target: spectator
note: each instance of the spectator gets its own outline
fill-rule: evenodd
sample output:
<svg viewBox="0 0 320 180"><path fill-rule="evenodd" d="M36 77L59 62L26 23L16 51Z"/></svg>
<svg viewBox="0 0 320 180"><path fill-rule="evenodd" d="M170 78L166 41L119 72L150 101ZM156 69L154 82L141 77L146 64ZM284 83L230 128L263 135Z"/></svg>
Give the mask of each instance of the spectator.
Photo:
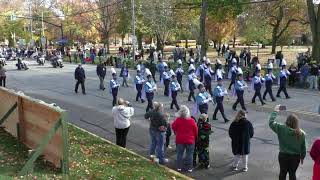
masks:
<svg viewBox="0 0 320 180"><path fill-rule="evenodd" d="M252 125L250 121L247 120L246 113L244 110L240 110L237 114L229 129L229 135L232 141L232 151L234 155L233 168L234 171L237 171L240 160L241 159L243 167L242 171L247 173L248 169L248 156L250 153L250 140L253 136L254 134L254 130Z"/></svg>
<svg viewBox="0 0 320 180"><path fill-rule="evenodd" d="M307 62L306 64L302 66L300 72L301 70L301 78L300 79L302 83L308 82L307 81L310 71L310 67Z"/></svg>
<svg viewBox="0 0 320 180"><path fill-rule="evenodd" d="M125 101L121 98L119 98L118 101L118 106L114 106L112 110L112 114L114 119L114 123L116 134L116 144L124 148L126 147L126 139L130 126L130 119L134 114L134 109L130 104L128 101Z"/></svg>
<svg viewBox="0 0 320 180"><path fill-rule="evenodd" d="M316 64L312 64L311 67L309 80L310 86L309 88L312 89L318 90L318 82L319 72L319 68Z"/></svg>
<svg viewBox="0 0 320 180"><path fill-rule="evenodd" d="M279 112L280 105L277 105L274 110L270 117L269 122L269 127L277 134L279 142L279 148L280 150L278 158L279 159L280 169L279 180L285 180L288 172L289 174L289 180L296 180L296 171L301 161L302 165L306 154L306 150L305 133L299 128L298 124L298 120L297 116L292 114L288 116L285 124L280 123L275 120Z"/></svg>
<svg viewBox="0 0 320 180"><path fill-rule="evenodd" d="M193 157L193 164L195 167L196 163L196 158L198 154L199 164L201 168L206 168L206 169L210 168L209 150L209 146L210 134L213 132L211 128L211 124L209 122L208 115L206 114L201 114L198 121L197 125L198 129L198 137L196 141L196 145Z"/></svg>
<svg viewBox="0 0 320 180"><path fill-rule="evenodd" d="M298 70L293 64L291 64L288 70L290 72L288 85L291 87L294 87L295 86L296 74Z"/></svg>
<svg viewBox="0 0 320 180"><path fill-rule="evenodd" d="M153 107L154 105L154 110L149 111L144 115L145 119L149 119L150 121L150 126L149 130L151 139L150 152L150 157L156 161L158 160L155 158L158 158L160 164L164 164L168 162L168 160L164 158L164 147L166 135L166 131L167 123L165 117L163 113L163 104L156 102L154 102ZM156 157L155 155L156 152Z"/></svg>
<svg viewBox="0 0 320 180"><path fill-rule="evenodd" d="M6 87L6 71L3 66L4 65L0 64L0 86Z"/></svg>
<svg viewBox="0 0 320 180"><path fill-rule="evenodd" d="M178 117L176 119L172 124L172 129L174 132L176 136L177 161L177 169L178 171L182 171L182 166L185 161L186 166L187 164L187 168L188 172L192 172L193 154L194 153L195 141L198 135L198 130L197 126L195 122L191 117L190 119L190 112L187 106L183 105L181 108L178 113ZM184 151L186 151L186 159L184 162L183 160Z"/></svg>
<svg viewBox="0 0 320 180"><path fill-rule="evenodd" d="M317 139L314 143L311 149L310 154L311 158L314 160L313 175L313 179L311 180L319 180L320 178L320 139Z"/></svg>

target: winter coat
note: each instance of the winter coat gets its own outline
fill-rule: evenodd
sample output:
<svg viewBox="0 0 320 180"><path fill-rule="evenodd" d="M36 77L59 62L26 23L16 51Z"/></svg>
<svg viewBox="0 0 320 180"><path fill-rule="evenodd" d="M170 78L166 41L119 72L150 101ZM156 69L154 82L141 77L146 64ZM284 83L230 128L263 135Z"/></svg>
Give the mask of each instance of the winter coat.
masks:
<svg viewBox="0 0 320 180"><path fill-rule="evenodd" d="M232 151L234 155L246 155L250 153L250 139L253 137L254 133L253 127L250 121L249 121L244 118L236 122L232 122L229 129L229 135L232 141Z"/></svg>
<svg viewBox="0 0 320 180"><path fill-rule="evenodd" d="M86 78L84 69L81 67L82 68L78 67L77 67L75 71L75 79L78 80L82 81Z"/></svg>
<svg viewBox="0 0 320 180"><path fill-rule="evenodd" d="M114 120L114 124L115 128L120 129L124 129L129 127L130 125L130 119L134 114L134 109L133 107L129 107L122 105L117 106L113 107L112 112L112 113Z"/></svg>
<svg viewBox="0 0 320 180"><path fill-rule="evenodd" d="M97 70L96 68L97 75L104 78L106 74L106 69L103 65L99 64L98 66L97 64Z"/></svg>
<svg viewBox="0 0 320 180"><path fill-rule="evenodd" d="M196 122L191 118L186 118L188 119L178 117L172 124L172 129L175 133L176 137L176 144L195 144L195 140L197 139L198 133L198 128Z"/></svg>
<svg viewBox="0 0 320 180"><path fill-rule="evenodd" d="M144 115L145 119L150 119L150 129L158 131L160 131L160 127L162 126L167 127L167 122L163 113L158 111L152 110L148 112Z"/></svg>

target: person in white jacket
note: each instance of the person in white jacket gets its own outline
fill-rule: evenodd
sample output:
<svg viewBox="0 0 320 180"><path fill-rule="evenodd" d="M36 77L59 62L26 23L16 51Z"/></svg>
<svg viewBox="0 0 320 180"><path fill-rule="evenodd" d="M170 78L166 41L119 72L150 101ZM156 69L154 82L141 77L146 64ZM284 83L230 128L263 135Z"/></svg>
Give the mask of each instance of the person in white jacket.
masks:
<svg viewBox="0 0 320 180"><path fill-rule="evenodd" d="M118 105L113 107L112 112L113 117L114 119L114 123L116 134L116 144L124 148L126 147L126 139L130 126L130 120L131 118L134 114L134 109L130 104L128 101L125 101L121 98L119 98L118 101Z"/></svg>

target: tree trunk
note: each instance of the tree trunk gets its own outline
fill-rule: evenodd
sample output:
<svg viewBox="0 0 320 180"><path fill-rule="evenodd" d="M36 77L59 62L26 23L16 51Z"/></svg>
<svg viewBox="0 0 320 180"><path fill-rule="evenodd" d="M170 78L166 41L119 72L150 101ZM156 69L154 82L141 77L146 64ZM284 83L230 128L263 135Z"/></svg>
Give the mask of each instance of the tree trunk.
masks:
<svg viewBox="0 0 320 180"><path fill-rule="evenodd" d="M202 6L200 20L200 35L199 40L200 40L199 44L201 45L200 60L201 59L205 56L206 56L207 45L206 42L206 28L205 30L206 24L206 19L208 7L208 0L202 0Z"/></svg>
<svg viewBox="0 0 320 180"><path fill-rule="evenodd" d="M188 39L185 39L185 48L188 49Z"/></svg>
<svg viewBox="0 0 320 180"><path fill-rule="evenodd" d="M271 54L275 54L276 50L277 42L278 39L277 38L276 32L277 34L276 30L277 31L274 27L272 35L272 49Z"/></svg>
<svg viewBox="0 0 320 180"><path fill-rule="evenodd" d="M307 0L308 14L310 22L310 26L312 34L312 38L313 42L312 47L312 59L316 61L318 62L316 63L320 63L320 5L317 5L317 14L315 10L316 9L314 4L313 4L312 0Z"/></svg>
<svg viewBox="0 0 320 180"><path fill-rule="evenodd" d="M157 50L160 50L162 53L163 54L164 45L163 44L160 37L159 36L159 35L156 36L157 40Z"/></svg>
<svg viewBox="0 0 320 180"><path fill-rule="evenodd" d="M136 33L137 36L138 48L139 49L141 50L143 48L142 45L142 37L143 37L142 33Z"/></svg>
<svg viewBox="0 0 320 180"><path fill-rule="evenodd" d="M109 33L108 32L104 32L104 45L106 45L106 48L107 54L110 54L110 46Z"/></svg>
<svg viewBox="0 0 320 180"><path fill-rule="evenodd" d="M236 39L236 35L234 35L233 38L233 48L235 48Z"/></svg>

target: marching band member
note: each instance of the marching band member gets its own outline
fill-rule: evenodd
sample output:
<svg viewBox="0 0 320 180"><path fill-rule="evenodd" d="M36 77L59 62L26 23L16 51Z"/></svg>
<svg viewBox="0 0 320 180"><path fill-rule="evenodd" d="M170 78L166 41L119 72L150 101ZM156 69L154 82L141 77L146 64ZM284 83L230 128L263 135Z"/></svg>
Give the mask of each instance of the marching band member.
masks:
<svg viewBox="0 0 320 180"><path fill-rule="evenodd" d="M175 72L176 73L176 77L178 82L179 83L181 88L181 92L183 92L182 83L182 82L184 71L182 67L182 62L180 58L177 62L178 62L178 67Z"/></svg>
<svg viewBox="0 0 320 180"><path fill-rule="evenodd" d="M119 83L117 80L117 76L116 72L114 68L111 68L112 78L110 81L110 85L109 87L111 95L112 93L113 99L113 106L115 106L117 102L117 96L120 84Z"/></svg>
<svg viewBox="0 0 320 180"><path fill-rule="evenodd" d="M188 101L191 101L191 96L195 102L196 100L196 99L194 95L194 91L196 88L195 84L194 84L193 80L197 78L196 74L195 73L195 68L193 64L190 64L188 71L189 72L188 79L189 92Z"/></svg>
<svg viewBox="0 0 320 180"><path fill-rule="evenodd" d="M207 67L204 71L204 82L206 90L210 93L211 97L212 95L212 85L211 85L213 74L214 76L214 72L211 67L210 61L208 58L206 61L206 67Z"/></svg>
<svg viewBox="0 0 320 180"><path fill-rule="evenodd" d="M218 58L216 64L215 70L216 69L215 77L215 81L218 81L219 78L223 79L224 70L223 69L222 63Z"/></svg>
<svg viewBox="0 0 320 180"><path fill-rule="evenodd" d="M207 68L206 63L207 58L204 56L202 60L202 64L197 68L196 75L200 78L200 82L204 82L204 72L206 68Z"/></svg>
<svg viewBox="0 0 320 180"><path fill-rule="evenodd" d="M229 77L230 79L231 77L231 81L228 89L231 90L232 85L234 85L236 81L238 67L237 69L237 62L235 58L233 58L232 61L232 66L230 70L228 75Z"/></svg>
<svg viewBox="0 0 320 180"><path fill-rule="evenodd" d="M142 97L142 91L143 85L145 81L144 77L143 76L140 71L140 69L137 69L137 75L136 75L134 80L136 89L137 90L136 101L139 101L139 97L141 101L143 103L144 103L144 99Z"/></svg>
<svg viewBox="0 0 320 180"><path fill-rule="evenodd" d="M216 104L217 104L213 115L213 120L217 120L216 116L219 110L224 120L226 124L229 121L226 116L225 114L223 105L224 95L226 95L228 94L226 89L223 87L222 78L220 78L219 77L218 82L217 86L214 89L213 93Z"/></svg>
<svg viewBox="0 0 320 180"><path fill-rule="evenodd" d="M247 110L244 103L244 99L243 97L244 93L244 89L247 88L247 85L243 79L243 74L242 69L239 73L238 71L238 79L235 84L235 89L234 87L237 96L237 100L236 101L233 105L233 107L232 107L235 112L236 110L236 106L237 108L238 103L240 103L242 109L247 112Z"/></svg>
<svg viewBox="0 0 320 180"><path fill-rule="evenodd" d="M275 79L275 77L272 72L273 66L273 65L274 64L270 63L267 68L268 72L268 74L266 74L265 79L265 84L266 88L263 95L263 100L266 100L266 96L268 92L270 96L272 100L272 101L276 101L275 97L273 96L272 87L273 82Z"/></svg>
<svg viewBox="0 0 320 180"><path fill-rule="evenodd" d="M160 75L160 77L159 81L161 82L163 73L164 71L164 67L168 65L164 62L163 61L160 57L159 62L157 66L157 69Z"/></svg>
<svg viewBox="0 0 320 180"><path fill-rule="evenodd" d="M169 68L168 68L167 64L165 64L164 69L164 71L162 75L164 86L164 96L169 96L169 89L170 81L171 77Z"/></svg>
<svg viewBox="0 0 320 180"><path fill-rule="evenodd" d="M198 87L199 91L198 95L196 97L196 101L198 108L200 112L200 114L204 114L202 113L208 114L208 102L212 101L212 99L210 95L205 89L204 85L199 81L196 79L193 80L193 81L196 86Z"/></svg>
<svg viewBox="0 0 320 180"><path fill-rule="evenodd" d="M266 104L264 103L261 95L261 91L262 85L265 80L262 76L261 78L261 72L259 71L257 71L252 83L253 83L253 88L254 86L255 93L252 99L252 103L255 103L255 100L258 95L258 97L262 105Z"/></svg>
<svg viewBox="0 0 320 180"><path fill-rule="evenodd" d="M144 89L148 103L146 111L147 112L151 109L153 109L153 103L154 93L157 89L156 85L153 81L152 79L152 75L149 69L146 69L147 81L144 85Z"/></svg>
<svg viewBox="0 0 320 180"><path fill-rule="evenodd" d="M279 83L279 88L277 93L277 97L280 97L280 93L283 91L287 99L291 98L290 97L287 92L286 87L286 85L287 79L290 74L290 73L286 68L287 63L285 59L283 59L282 62L282 70L280 71L279 78L280 82Z"/></svg>
<svg viewBox="0 0 320 180"><path fill-rule="evenodd" d="M170 108L173 109L173 105L175 105L176 108L179 112L180 108L177 101L177 97L178 93L181 89L181 87L178 81L177 80L176 75L172 69L170 72L171 76L171 80L170 87L172 100Z"/></svg>

